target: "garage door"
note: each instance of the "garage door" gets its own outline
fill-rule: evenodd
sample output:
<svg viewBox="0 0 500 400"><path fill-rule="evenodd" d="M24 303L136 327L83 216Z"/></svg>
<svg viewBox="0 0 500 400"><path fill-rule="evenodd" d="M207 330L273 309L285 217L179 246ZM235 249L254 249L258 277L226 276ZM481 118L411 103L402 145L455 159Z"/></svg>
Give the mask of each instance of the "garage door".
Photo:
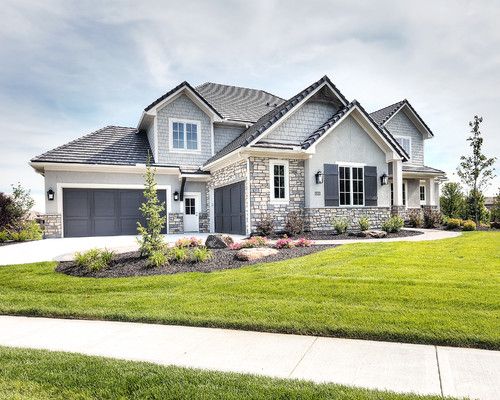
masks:
<svg viewBox="0 0 500 400"><path fill-rule="evenodd" d="M137 234L137 221L145 223L139 210L144 199L142 190L106 189L63 189L63 214L64 236L69 237L98 236L123 235L132 235ZM166 191L158 191L158 196L161 202L166 202Z"/></svg>
<svg viewBox="0 0 500 400"><path fill-rule="evenodd" d="M214 193L215 211L215 228L216 232L236 234L245 234L245 204L244 200L245 196L245 191L244 182L241 182L215 189Z"/></svg>

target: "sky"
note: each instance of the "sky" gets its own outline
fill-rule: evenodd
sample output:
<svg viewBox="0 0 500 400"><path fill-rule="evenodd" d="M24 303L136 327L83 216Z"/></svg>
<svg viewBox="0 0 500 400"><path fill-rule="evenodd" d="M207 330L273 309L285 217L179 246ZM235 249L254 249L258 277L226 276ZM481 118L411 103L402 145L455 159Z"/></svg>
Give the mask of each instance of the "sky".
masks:
<svg viewBox="0 0 500 400"><path fill-rule="evenodd" d="M397 1L278 1L266 0L236 1L221 0L203 1L45 1L3 0L0 13L0 191L10 192L10 184L19 182L32 191L37 211L44 211L43 179L27 164L32 157L106 125L137 126L142 108L185 79L194 86L207 81L261 89L288 98L326 74L349 100L356 99L370 112L406 97L436 135L426 143L424 164L446 171L450 180L457 181L456 170L460 156L470 152L466 139L469 133L468 123L476 114L483 117L484 150L487 156L500 158L500 6L499 0ZM486 192L490 196L497 192L500 182L498 176Z"/></svg>

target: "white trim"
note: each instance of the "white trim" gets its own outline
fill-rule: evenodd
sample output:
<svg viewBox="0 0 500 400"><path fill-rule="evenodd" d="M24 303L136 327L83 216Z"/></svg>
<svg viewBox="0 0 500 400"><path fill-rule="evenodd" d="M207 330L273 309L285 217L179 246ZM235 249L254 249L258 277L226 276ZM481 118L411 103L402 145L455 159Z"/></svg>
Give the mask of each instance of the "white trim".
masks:
<svg viewBox="0 0 500 400"><path fill-rule="evenodd" d="M170 153L197 154L201 153L201 122L197 120L181 119L182 118L169 117L168 119L169 133L168 131L169 151ZM173 123L179 123L184 124L184 149L174 148L173 143ZM197 126L197 150L187 148L187 135L186 124L193 124Z"/></svg>
<svg viewBox="0 0 500 400"><path fill-rule="evenodd" d="M70 183L60 182L56 184L56 194L57 212L61 217L61 236L64 237L64 226L63 193L63 189L69 188L108 189L144 189L144 184L119 184L97 183ZM157 190L166 190L166 203L167 225L167 233L168 231L168 217L172 210L172 205L171 186L169 185L157 185Z"/></svg>
<svg viewBox="0 0 500 400"><path fill-rule="evenodd" d="M421 180L420 182L419 180L419 197L420 205L426 205L427 196L427 192L425 183L426 182ZM421 196L421 190L422 186L424 189L424 198L422 201Z"/></svg>
<svg viewBox="0 0 500 400"><path fill-rule="evenodd" d="M412 139L410 136L398 135L397 136L393 135L393 136L396 141L399 139L404 139L409 141L409 149L407 152L406 150L401 143L398 142L401 147L406 151L409 157L409 161L411 160L412 150Z"/></svg>
<svg viewBox="0 0 500 400"><path fill-rule="evenodd" d="M251 200L250 195L251 191L250 168L250 160L248 157L246 161L247 168L245 188L245 203L246 209L245 216L246 234L249 235L251 234Z"/></svg>
<svg viewBox="0 0 500 400"><path fill-rule="evenodd" d="M195 215L198 219L197 229L193 231L187 231L190 232L199 232L199 215L201 211L201 192L184 192L183 207L182 213L184 216L183 221L184 219L184 223L183 225L184 231L186 231L185 226L185 221L186 199L188 198L194 198L195 200Z"/></svg>
<svg viewBox="0 0 500 400"><path fill-rule="evenodd" d="M146 169L145 164L127 165L112 165L90 164L64 163L36 162L30 162L30 165L35 169L43 169L49 171L64 171L87 172L105 172L128 173L144 173ZM156 170L156 174L176 175L180 175L179 167L174 167L152 166L153 169Z"/></svg>
<svg viewBox="0 0 500 400"><path fill-rule="evenodd" d="M339 207L350 208L365 207L365 194L364 167L366 164L357 163L349 162L337 162L339 170L338 183L339 203ZM350 190L349 194L350 200L350 205L341 205L340 202L340 167L350 168L350 176L349 180ZM362 196L363 200L362 204L358 204L354 205L353 202L353 194L354 196L353 187L353 176L352 169L355 168L362 168L362 175L363 189Z"/></svg>
<svg viewBox="0 0 500 400"><path fill-rule="evenodd" d="M289 186L290 188L289 179L289 160L280 160L274 159L276 160L269 160L269 176L270 198L270 204L289 204ZM274 166L283 164L284 168L285 198L281 199L282 198L274 198Z"/></svg>
<svg viewBox="0 0 500 400"><path fill-rule="evenodd" d="M155 151L154 158L156 163L159 163L159 149L158 144L159 146L158 135L158 130L157 117L154 117L154 130L153 128L154 136L154 141Z"/></svg>
<svg viewBox="0 0 500 400"><path fill-rule="evenodd" d="M210 127L211 131L211 156L214 156L215 154L215 145L214 122L212 118L211 119Z"/></svg>
<svg viewBox="0 0 500 400"><path fill-rule="evenodd" d="M209 190L208 188L208 201L209 221L209 229L211 233L215 233L215 219L214 221L215 216L214 207L215 209L214 198L214 188L210 188Z"/></svg>

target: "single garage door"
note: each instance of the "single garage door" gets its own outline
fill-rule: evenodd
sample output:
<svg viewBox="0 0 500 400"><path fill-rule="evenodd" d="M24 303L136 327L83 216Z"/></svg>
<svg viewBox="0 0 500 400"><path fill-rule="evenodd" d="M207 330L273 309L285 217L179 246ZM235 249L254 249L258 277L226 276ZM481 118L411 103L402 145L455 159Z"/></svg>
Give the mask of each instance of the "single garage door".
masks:
<svg viewBox="0 0 500 400"><path fill-rule="evenodd" d="M63 214L64 236L70 237L125 235L132 235L137 234L137 221L144 223L139 207L144 200L143 190L109 189L63 189ZM162 203L166 201L166 191L158 191L158 197Z"/></svg>
<svg viewBox="0 0 500 400"><path fill-rule="evenodd" d="M240 182L215 189L214 193L215 211L215 228L216 232L236 234L245 234L246 230L245 225L245 189L244 182Z"/></svg>

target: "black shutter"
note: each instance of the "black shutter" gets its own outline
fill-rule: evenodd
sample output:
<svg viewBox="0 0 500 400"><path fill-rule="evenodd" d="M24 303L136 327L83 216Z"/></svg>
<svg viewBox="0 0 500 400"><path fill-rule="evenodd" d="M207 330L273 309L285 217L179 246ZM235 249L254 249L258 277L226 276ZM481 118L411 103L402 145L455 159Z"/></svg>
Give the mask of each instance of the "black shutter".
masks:
<svg viewBox="0 0 500 400"><path fill-rule="evenodd" d="M325 206L339 206L339 194L338 177L339 173L337 164L324 164L324 196Z"/></svg>
<svg viewBox="0 0 500 400"><path fill-rule="evenodd" d="M364 176L365 198L365 206L377 206L377 198L378 200L377 191L377 166L364 166Z"/></svg>

